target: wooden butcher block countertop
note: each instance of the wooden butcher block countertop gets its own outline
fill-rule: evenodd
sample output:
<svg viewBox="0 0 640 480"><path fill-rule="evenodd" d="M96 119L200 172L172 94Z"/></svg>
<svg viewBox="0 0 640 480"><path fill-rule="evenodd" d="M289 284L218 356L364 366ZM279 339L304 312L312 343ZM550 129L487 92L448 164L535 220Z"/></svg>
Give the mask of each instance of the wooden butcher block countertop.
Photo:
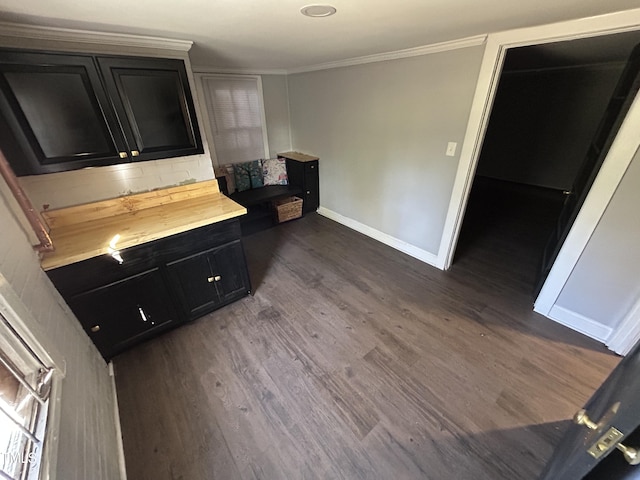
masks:
<svg viewBox="0 0 640 480"><path fill-rule="evenodd" d="M94 203L43 212L43 217L51 230L50 234L55 248L54 252L44 254L41 263L43 269L48 270L119 250L246 214L246 209L220 193L216 179L191 184L106 200Z"/></svg>

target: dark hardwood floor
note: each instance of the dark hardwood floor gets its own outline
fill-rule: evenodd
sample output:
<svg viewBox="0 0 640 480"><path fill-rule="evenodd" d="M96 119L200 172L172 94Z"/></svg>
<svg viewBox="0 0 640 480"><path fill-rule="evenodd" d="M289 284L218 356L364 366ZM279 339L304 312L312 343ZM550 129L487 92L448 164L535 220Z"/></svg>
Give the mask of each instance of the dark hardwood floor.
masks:
<svg viewBox="0 0 640 480"><path fill-rule="evenodd" d="M485 251L470 244L462 250L451 271L442 272L313 213L304 218L245 238L245 245L255 294L121 355L114 360L128 476L130 480L291 479L408 479L507 480L536 478L575 411L580 408L619 361L601 345L532 312L530 287L516 275L488 265ZM510 249L514 246L500 244L497 248Z"/></svg>
<svg viewBox="0 0 640 480"><path fill-rule="evenodd" d="M495 280L501 289L506 287L517 293L527 296L529 303L533 303L536 285L540 271L543 249L555 226L564 201L564 196L561 191L519 184L477 176L474 181L453 263L473 273Z"/></svg>

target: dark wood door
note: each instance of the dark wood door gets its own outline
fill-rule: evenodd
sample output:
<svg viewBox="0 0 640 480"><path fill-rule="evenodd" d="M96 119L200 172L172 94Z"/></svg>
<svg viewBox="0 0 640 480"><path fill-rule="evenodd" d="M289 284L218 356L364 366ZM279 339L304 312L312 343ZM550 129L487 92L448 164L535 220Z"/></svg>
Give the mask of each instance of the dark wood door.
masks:
<svg viewBox="0 0 640 480"><path fill-rule="evenodd" d="M109 358L120 351L145 338L152 336L160 331L178 323L179 318L170 293L158 268L140 274L75 296L69 299L69 304L87 333L105 358Z"/></svg>
<svg viewBox="0 0 640 480"><path fill-rule="evenodd" d="M578 480L582 478L616 480L640 478L639 466L630 466L623 453L615 447L621 443L627 447L640 446L633 442L639 439L637 433L640 422L640 346L639 343L619 364L586 404L584 408L584 415L580 416L582 424L574 422L569 428L540 477L541 480ZM621 465L625 468L614 469L613 465Z"/></svg>
<svg viewBox="0 0 640 480"><path fill-rule="evenodd" d="M246 295L250 289L242 245L239 240L229 244L215 248L171 262L167 266L171 280L181 300L186 316L190 319L195 319L231 301Z"/></svg>
<svg viewBox="0 0 640 480"><path fill-rule="evenodd" d="M4 118L3 123L9 127L0 132L0 140L4 150L15 153L8 158L17 175L23 175L55 172L91 166L113 164L121 161L120 152L127 152L127 146L107 97L92 57L87 56L0 51L0 109Z"/></svg>
<svg viewBox="0 0 640 480"><path fill-rule="evenodd" d="M215 266L215 271L221 279L213 284L217 291L221 304L226 304L247 294L250 289L245 260L243 247L240 241L236 241L224 247L211 252L212 259Z"/></svg>
<svg viewBox="0 0 640 480"><path fill-rule="evenodd" d="M132 160L147 160L203 153L202 144L187 76L184 64L182 60L109 57L99 57L97 60L104 79L107 90L113 101L118 115L122 120L123 127L130 149Z"/></svg>
<svg viewBox="0 0 640 480"><path fill-rule="evenodd" d="M565 192L565 201L555 227L548 239L544 250L536 283L536 296L541 289L579 212L630 107L636 95L640 89L640 43L633 50L620 78L581 167L577 174L570 191Z"/></svg>

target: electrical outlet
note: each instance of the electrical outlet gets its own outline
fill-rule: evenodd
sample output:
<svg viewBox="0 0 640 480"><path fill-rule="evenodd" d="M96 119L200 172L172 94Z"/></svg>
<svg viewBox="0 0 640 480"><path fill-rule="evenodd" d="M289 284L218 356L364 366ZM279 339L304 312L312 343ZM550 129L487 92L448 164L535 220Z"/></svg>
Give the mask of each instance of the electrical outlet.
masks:
<svg viewBox="0 0 640 480"><path fill-rule="evenodd" d="M448 142L448 143L446 151L446 155L451 157L455 156L456 152L457 144L456 142Z"/></svg>

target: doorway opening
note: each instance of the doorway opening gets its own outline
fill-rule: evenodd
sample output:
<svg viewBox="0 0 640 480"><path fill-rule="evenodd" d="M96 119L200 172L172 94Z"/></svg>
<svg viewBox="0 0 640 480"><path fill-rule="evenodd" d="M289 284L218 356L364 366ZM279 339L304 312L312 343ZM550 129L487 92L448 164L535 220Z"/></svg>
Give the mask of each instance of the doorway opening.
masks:
<svg viewBox="0 0 640 480"><path fill-rule="evenodd" d="M453 265L475 262L485 275L502 279L508 289L534 300L587 193L610 144L630 103L635 94L631 85L623 85L627 91L622 96L619 83L634 47L640 42L640 31L623 33L508 49L498 85L453 261ZM593 139L600 139L595 150Z"/></svg>

